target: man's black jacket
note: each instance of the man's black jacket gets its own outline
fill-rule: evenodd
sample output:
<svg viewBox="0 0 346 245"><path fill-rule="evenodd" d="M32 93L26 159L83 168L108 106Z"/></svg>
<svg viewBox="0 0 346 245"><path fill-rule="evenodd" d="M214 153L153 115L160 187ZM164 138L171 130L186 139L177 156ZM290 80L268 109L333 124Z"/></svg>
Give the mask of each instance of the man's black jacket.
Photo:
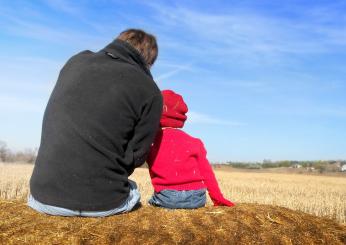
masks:
<svg viewBox="0 0 346 245"><path fill-rule="evenodd" d="M116 40L99 52L84 51L72 57L62 69L45 111L42 129L41 143L30 184L31 193L35 199L45 204L76 210L89 211L100 211L113 209L122 204L128 196L129 191L128 176L132 174L135 168L143 164L158 128L162 107L162 99L160 91L146 66L143 58L134 48L125 42Z"/></svg>

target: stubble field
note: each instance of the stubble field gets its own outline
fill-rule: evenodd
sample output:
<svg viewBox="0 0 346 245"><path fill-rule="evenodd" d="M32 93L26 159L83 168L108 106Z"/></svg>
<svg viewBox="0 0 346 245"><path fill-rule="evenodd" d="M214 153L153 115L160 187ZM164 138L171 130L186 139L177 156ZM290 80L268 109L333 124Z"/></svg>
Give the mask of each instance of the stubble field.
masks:
<svg viewBox="0 0 346 245"><path fill-rule="evenodd" d="M221 171L216 170L215 174L217 178L221 189L226 197L237 203L249 203L268 204L280 206L309 213L318 216L331 218L341 223L346 223L346 177L317 176L294 174L252 173ZM29 192L28 183L34 165L26 164L0 164L0 198L10 200L25 200ZM142 204L147 206L147 201L153 192L147 168L138 168L130 178L136 181L140 190L142 197ZM212 205L209 198L207 205Z"/></svg>
<svg viewBox="0 0 346 245"><path fill-rule="evenodd" d="M213 207L209 198L207 207L193 211L180 210L172 211L147 206L147 202L153 191L147 169L140 168L130 177L137 182L142 196L143 207L138 210L128 214L101 219L70 218L54 217L39 214L28 208L25 203L28 193L28 182L34 165L22 164L0 164L0 244L45 244L49 241L62 244L212 244L346 244L346 177L314 176L294 174L250 173L227 171L215 171L221 189L226 197L238 204L235 208Z"/></svg>

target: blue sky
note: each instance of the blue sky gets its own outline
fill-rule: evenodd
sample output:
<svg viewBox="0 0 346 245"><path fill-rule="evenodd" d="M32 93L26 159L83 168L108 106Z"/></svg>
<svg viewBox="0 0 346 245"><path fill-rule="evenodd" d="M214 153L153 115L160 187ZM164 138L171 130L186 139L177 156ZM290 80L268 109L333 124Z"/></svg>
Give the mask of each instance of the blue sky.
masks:
<svg viewBox="0 0 346 245"><path fill-rule="evenodd" d="M204 140L210 161L240 161L285 160L346 159L346 2L342 0L300 0L278 1L271 0L235 1L109 1L102 0L84 1L51 0L33 1L4 0L0 4L0 140L7 142L8 147L16 150L39 147L43 112L60 69L69 57L82 50L88 49L94 51L101 49L114 39L120 31L130 27L141 28L156 35L159 43L159 57L152 70L155 80L161 89L172 89L183 95L189 107L189 116L185 131Z"/></svg>

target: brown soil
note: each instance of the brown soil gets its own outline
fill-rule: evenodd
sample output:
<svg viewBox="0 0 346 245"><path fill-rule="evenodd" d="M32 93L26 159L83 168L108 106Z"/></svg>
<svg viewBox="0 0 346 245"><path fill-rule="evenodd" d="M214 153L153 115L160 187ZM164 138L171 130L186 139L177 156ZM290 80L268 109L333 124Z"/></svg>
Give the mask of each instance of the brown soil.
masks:
<svg viewBox="0 0 346 245"><path fill-rule="evenodd" d="M0 244L131 244L253 244L346 244L346 226L331 220L276 206L252 204L239 204L234 208L218 207L207 207L196 210L168 210L145 206L131 213L104 218L56 217L40 214L27 207L24 203L16 201L0 201Z"/></svg>

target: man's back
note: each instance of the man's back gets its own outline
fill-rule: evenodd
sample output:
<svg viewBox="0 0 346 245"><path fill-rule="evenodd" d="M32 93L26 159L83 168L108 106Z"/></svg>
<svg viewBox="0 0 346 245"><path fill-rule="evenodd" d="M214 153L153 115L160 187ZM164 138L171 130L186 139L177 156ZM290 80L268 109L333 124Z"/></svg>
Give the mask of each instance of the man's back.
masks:
<svg viewBox="0 0 346 245"><path fill-rule="evenodd" d="M124 43L115 41L105 49L96 53L85 51L71 58L62 69L47 106L43 121L41 144L30 185L32 195L39 201L43 203L75 210L108 210L120 205L128 196L128 177L133 171L135 167L143 162L147 151L158 125L162 104L160 92L151 77L150 72L143 67L141 58Z"/></svg>

